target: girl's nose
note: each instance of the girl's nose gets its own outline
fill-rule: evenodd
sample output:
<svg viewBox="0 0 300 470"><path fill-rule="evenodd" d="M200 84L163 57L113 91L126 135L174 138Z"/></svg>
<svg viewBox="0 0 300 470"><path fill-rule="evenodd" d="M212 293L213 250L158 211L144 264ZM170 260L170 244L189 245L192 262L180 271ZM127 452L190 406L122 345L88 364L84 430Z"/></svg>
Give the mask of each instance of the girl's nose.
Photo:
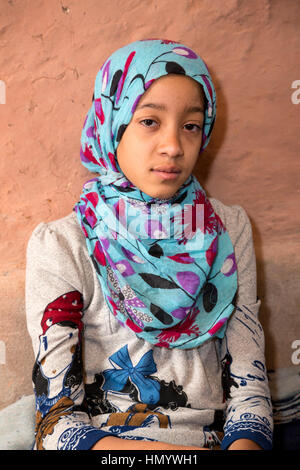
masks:
<svg viewBox="0 0 300 470"><path fill-rule="evenodd" d="M174 129L170 129L168 130L162 131L160 138L159 149L159 153L169 155L167 156L173 157L182 156L183 154L183 150L182 143L180 138L179 131Z"/></svg>

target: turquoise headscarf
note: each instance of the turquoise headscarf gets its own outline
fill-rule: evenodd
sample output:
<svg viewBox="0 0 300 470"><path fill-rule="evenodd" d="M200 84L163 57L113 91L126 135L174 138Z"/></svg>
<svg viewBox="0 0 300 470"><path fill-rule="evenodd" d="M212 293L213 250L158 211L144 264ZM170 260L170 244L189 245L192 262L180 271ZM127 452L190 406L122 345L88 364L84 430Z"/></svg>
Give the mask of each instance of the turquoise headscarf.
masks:
<svg viewBox="0 0 300 470"><path fill-rule="evenodd" d="M85 120L81 140L81 160L84 166L100 175L85 183L79 203L74 207L86 240L87 247L109 309L122 326L129 328L139 337L159 347L188 349L196 347L215 336L223 337L227 321L234 309L234 299L237 289L237 270L233 246L225 227L213 208L198 180L192 174L170 199L153 198L133 185L122 172L118 164L116 152L119 143L141 97L156 79L168 74L182 74L190 77L200 83L205 93L206 103L201 151L207 146L215 120L216 112L216 94L208 69L204 62L194 51L182 44L167 40L153 39L137 41L125 46L114 52L105 62L97 74L92 105Z"/></svg>

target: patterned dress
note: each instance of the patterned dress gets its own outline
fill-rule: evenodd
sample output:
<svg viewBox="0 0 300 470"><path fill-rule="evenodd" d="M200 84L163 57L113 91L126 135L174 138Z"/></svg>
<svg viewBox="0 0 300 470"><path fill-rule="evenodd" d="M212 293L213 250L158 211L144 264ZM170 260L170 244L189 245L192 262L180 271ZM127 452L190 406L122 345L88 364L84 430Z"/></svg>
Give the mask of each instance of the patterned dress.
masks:
<svg viewBox="0 0 300 470"><path fill-rule="evenodd" d="M256 283L256 264L250 220L241 206L227 206L215 199L209 199L228 231L234 247L238 273L238 291L235 301L236 308L230 319L223 339L213 338L197 348L187 350L160 348L136 337L133 331L120 325L111 313L104 300L92 261L87 251L84 237L74 213L54 222L40 224L34 231L28 244L27 257L26 302L28 330L31 336L36 359L32 374L36 403L36 436L34 449L90 449L98 440L107 435L113 435L123 439L156 440L181 445L191 445L225 450L235 439L248 438L256 442L264 449L272 449L272 409L264 356L264 335L258 316L261 301L257 298ZM113 277L113 272L107 272L111 279L111 298L121 307L127 303L138 309L130 289L121 289Z"/></svg>

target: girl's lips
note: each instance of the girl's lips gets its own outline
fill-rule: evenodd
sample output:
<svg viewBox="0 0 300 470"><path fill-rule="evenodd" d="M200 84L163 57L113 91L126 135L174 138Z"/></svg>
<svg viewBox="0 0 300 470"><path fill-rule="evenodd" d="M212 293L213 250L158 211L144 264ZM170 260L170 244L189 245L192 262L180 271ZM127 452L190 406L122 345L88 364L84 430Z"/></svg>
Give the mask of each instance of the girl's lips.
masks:
<svg viewBox="0 0 300 470"><path fill-rule="evenodd" d="M155 170L151 170L160 178L166 180L170 180L178 178L178 176L181 174L178 172L168 172Z"/></svg>

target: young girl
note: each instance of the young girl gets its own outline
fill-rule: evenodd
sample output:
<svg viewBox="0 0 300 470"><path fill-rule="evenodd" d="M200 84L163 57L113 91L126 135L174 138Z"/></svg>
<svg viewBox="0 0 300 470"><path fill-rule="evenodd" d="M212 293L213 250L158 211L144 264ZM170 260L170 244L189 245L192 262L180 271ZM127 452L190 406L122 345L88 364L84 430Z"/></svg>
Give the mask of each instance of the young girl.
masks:
<svg viewBox="0 0 300 470"><path fill-rule="evenodd" d="M260 302L256 293L256 266L250 222L243 208L237 205L227 206L209 197L192 173L196 163L209 141L216 114L216 93L208 70L202 59L188 47L172 41L154 39L137 41L118 50L104 63L96 78L93 101L84 124L81 141L81 161L96 177L86 183L79 201L71 214L62 219L37 226L28 244L26 297L28 326L36 358L33 375L36 404L36 449L270 449L272 445L272 412L264 356L264 336L258 317Z"/></svg>

